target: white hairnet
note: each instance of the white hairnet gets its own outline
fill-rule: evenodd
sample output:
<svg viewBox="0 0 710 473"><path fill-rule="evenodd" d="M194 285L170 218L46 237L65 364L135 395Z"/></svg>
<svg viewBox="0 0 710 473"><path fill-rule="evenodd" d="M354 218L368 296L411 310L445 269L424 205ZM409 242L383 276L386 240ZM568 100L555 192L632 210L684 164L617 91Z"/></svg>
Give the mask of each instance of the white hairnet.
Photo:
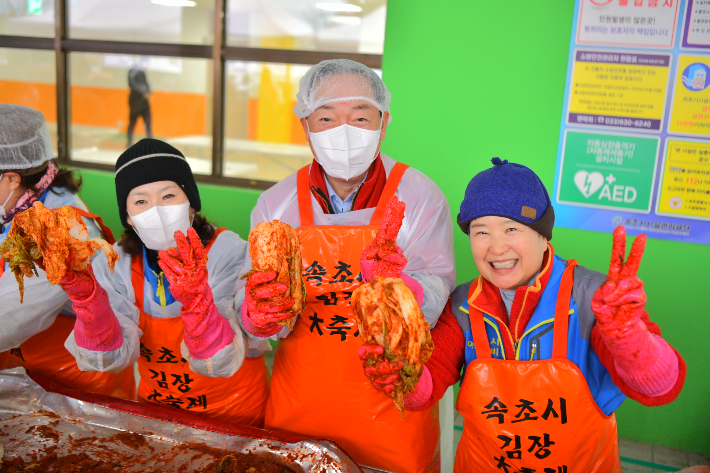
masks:
<svg viewBox="0 0 710 473"><path fill-rule="evenodd" d="M391 95L381 78L370 68L360 63L346 59L324 60L309 69L300 81L294 113L300 118L305 118L318 108L328 103L361 100L368 102L384 113L390 111ZM388 122L391 122L391 114Z"/></svg>
<svg viewBox="0 0 710 473"><path fill-rule="evenodd" d="M46 122L42 113L28 107L2 103L0 107L0 170L24 170L37 168L53 158L53 150Z"/></svg>

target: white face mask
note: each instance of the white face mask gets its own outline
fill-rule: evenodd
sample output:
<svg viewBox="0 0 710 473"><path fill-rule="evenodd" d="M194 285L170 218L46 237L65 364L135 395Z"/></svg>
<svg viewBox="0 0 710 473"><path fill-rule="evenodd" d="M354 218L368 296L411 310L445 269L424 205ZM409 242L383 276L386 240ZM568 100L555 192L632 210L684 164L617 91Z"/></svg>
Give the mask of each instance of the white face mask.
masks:
<svg viewBox="0 0 710 473"><path fill-rule="evenodd" d="M316 159L327 174L333 177L347 180L365 173L376 157L376 151L380 142L381 127L377 130L368 130L345 124L329 130L315 133L309 131L310 140L316 155Z"/></svg>
<svg viewBox="0 0 710 473"><path fill-rule="evenodd" d="M171 247L176 247L176 242L174 236L175 231L179 230L185 234L191 225L189 213L190 202L188 201L182 204L165 206L155 206L148 210L136 216L129 215L131 219L134 229L146 247L153 250L166 250Z"/></svg>
<svg viewBox="0 0 710 473"><path fill-rule="evenodd" d="M0 208L0 218L2 218L6 215L6 211L5 207L13 195L14 193L14 188L9 194L5 201ZM4 174L0 174L0 178L1 180ZM3 223L1 222L0 222L1 225Z"/></svg>

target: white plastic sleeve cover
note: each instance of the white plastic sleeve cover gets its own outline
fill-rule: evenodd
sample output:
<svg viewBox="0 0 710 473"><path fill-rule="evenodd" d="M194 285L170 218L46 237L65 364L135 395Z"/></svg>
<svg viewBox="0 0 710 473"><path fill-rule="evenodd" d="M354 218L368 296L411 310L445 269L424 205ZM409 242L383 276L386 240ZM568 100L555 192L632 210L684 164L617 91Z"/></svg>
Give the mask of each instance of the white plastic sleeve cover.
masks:
<svg viewBox="0 0 710 473"><path fill-rule="evenodd" d="M247 346L247 339L244 333L234 317L229 319L230 325L235 333L234 340L216 353L213 357L206 359L196 359L191 357L184 341L181 344L181 355L187 359L191 370L196 373L204 376L229 378L235 374L243 364L245 358Z"/></svg>
<svg viewBox="0 0 710 473"><path fill-rule="evenodd" d="M75 357L78 368L83 371L92 371L118 373L131 365L138 359L140 352L140 338L143 332L129 319L122 316L117 316L123 336L123 341L122 346L114 350L105 352L88 350L77 345L74 336L73 330L63 346Z"/></svg>

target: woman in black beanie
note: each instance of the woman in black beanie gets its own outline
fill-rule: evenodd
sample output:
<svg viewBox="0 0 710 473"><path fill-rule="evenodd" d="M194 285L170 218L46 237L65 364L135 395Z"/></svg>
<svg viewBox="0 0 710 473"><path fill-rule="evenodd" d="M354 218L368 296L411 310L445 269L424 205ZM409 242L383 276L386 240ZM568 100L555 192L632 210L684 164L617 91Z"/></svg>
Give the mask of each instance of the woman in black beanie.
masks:
<svg viewBox="0 0 710 473"><path fill-rule="evenodd" d="M236 319L234 299L237 277L247 255L247 243L232 231L216 228L202 216L199 192L190 167L182 153L165 142L146 138L126 150L117 161L115 178L119 212L125 231L116 246L120 259L112 273L104 254L94 262L95 278L91 271L80 276L85 280L67 292L82 315L67 346L82 370L119 371L137 360L140 376L138 395L140 401L169 406L233 422L255 426L263 425L264 409L268 392L267 371L261 346L250 347Z"/></svg>

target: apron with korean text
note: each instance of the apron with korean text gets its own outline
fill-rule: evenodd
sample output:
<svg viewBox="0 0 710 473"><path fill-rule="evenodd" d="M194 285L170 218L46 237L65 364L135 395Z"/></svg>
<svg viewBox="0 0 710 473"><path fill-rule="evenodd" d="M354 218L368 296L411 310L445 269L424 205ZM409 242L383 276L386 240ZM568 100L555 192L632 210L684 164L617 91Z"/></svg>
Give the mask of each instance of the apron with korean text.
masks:
<svg viewBox="0 0 710 473"><path fill-rule="evenodd" d="M438 405L424 412L407 412L404 420L391 401L384 393L374 390L364 372L357 351L362 344L350 303L352 292L359 286L360 260L362 251L375 237L387 203L396 190L407 166L398 162L391 172L369 225L354 226L336 225L314 225L308 169L304 167L298 173L298 197L301 225L297 230L300 238L307 297L306 309L298 316L293 332L279 342L275 358L271 390L266 413L266 427L320 438L333 439L361 465L402 473L439 472L438 439Z"/></svg>
<svg viewBox="0 0 710 473"><path fill-rule="evenodd" d="M153 317L144 312L144 291L145 277L142 254L132 257L132 284L136 297L136 306L141 311L139 327L143 332L140 342L140 354L138 365L140 377L138 392L139 401L173 407L197 414L218 418L223 421L259 427L263 427L265 406L268 395L268 372L263 355L256 358L246 358L238 371L230 378L202 376L190 370L188 360L181 355L184 327L179 311L179 304L174 303L167 307L160 307L152 300L147 301L151 306L151 310L174 310L175 315L167 318ZM224 229L218 229L213 239L205 249L208 254L215 239Z"/></svg>
<svg viewBox="0 0 710 473"><path fill-rule="evenodd" d="M133 400L136 394L133 367L128 367L119 374L83 371L77 367L75 357L63 346L75 326L76 316L57 315L53 324L47 329L33 336L16 348L0 353L0 369L23 366L30 375L38 375L67 388L92 393L103 394ZM103 224L101 217L79 208L73 207L81 216L95 220L99 225L107 241L111 244L115 243L111 230ZM0 278L4 271L4 261L0 258Z"/></svg>
<svg viewBox="0 0 710 473"><path fill-rule="evenodd" d="M473 471L485 473L517 472L560 473L621 473L615 415L606 416L595 403L584 377L577 366L567 359L568 324L575 260L569 260L569 265L564 271L557 298L555 313L552 359L536 361L501 360L492 357L481 311L469 306L471 327L477 358L467 366L457 402L457 408L464 418L464 432L457 451L454 472L461 473Z"/></svg>

